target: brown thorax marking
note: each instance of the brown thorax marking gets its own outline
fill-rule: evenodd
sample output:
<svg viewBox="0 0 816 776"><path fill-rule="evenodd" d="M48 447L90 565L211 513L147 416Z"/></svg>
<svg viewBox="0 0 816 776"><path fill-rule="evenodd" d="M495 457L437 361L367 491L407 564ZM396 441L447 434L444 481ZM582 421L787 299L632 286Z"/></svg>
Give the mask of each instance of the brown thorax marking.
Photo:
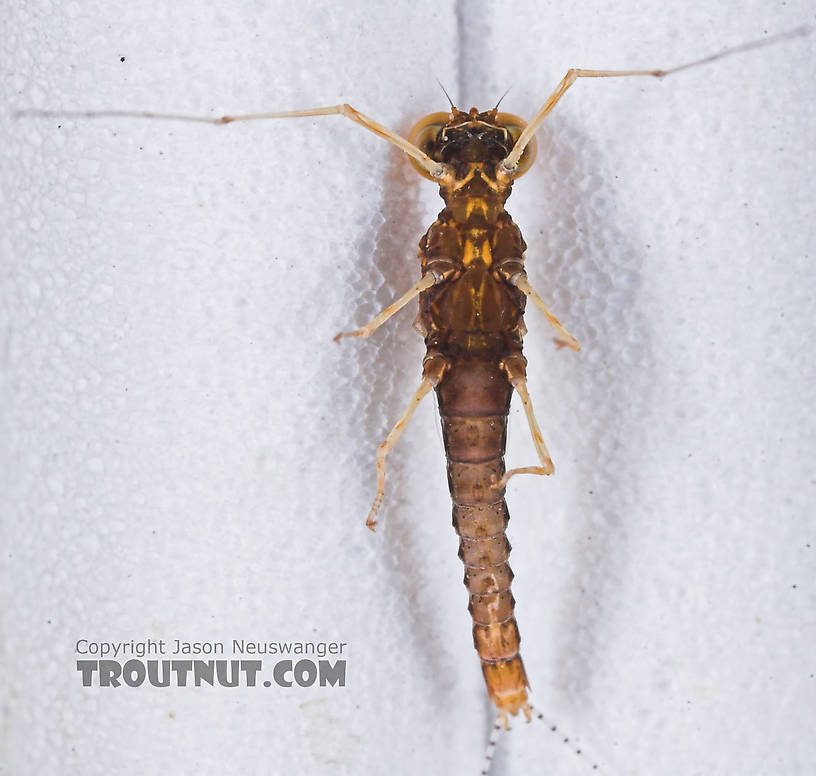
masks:
<svg viewBox="0 0 816 776"><path fill-rule="evenodd" d="M466 268L475 263L480 262L486 266L492 265L492 254L488 232L484 229L468 229L464 235L464 242L462 258L462 264Z"/></svg>
<svg viewBox="0 0 816 776"><path fill-rule="evenodd" d="M485 198L481 197L472 197L467 201L465 208L465 219L469 221L477 211L486 221L488 213L488 204Z"/></svg>
<svg viewBox="0 0 816 776"><path fill-rule="evenodd" d="M452 181L441 185L444 193L452 193L457 192L476 179L477 172L480 181L484 183L491 190L498 193L508 188L513 180L497 180L497 174L496 165L492 165L492 170L486 169L486 165L481 162L471 162L467 164L467 173L461 178L456 178Z"/></svg>

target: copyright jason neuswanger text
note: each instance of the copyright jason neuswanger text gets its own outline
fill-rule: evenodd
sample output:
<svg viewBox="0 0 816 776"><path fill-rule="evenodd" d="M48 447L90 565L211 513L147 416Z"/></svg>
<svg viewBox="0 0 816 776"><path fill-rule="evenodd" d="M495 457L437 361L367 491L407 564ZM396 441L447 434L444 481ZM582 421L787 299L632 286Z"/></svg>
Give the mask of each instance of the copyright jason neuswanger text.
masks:
<svg viewBox="0 0 816 776"><path fill-rule="evenodd" d="M346 676L345 642L257 641L238 639L226 641L197 641L152 639L117 641L99 641L82 638L75 642L75 653L82 657L75 662L84 687L139 687L144 685L158 687L216 686L223 687L278 687L345 686ZM201 659L210 656L224 656L231 654L232 658Z"/></svg>

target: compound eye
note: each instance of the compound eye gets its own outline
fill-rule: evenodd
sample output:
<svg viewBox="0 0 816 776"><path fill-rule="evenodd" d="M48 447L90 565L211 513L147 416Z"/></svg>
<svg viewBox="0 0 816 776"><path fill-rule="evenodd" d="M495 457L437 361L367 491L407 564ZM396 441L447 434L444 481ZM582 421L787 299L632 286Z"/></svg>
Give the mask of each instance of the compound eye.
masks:
<svg viewBox="0 0 816 776"><path fill-rule="evenodd" d="M429 156L434 159L433 151L437 138L444 127L450 120L450 114L441 112L427 115L415 125L408 136L408 140ZM409 157L411 164L425 178L438 182L412 158Z"/></svg>
<svg viewBox="0 0 816 776"><path fill-rule="evenodd" d="M517 116L507 113L498 113L496 119L497 124L505 127L509 133L514 143L518 140L518 138L526 126L526 122ZM514 179L518 178L530 169L535 159L537 151L537 141L534 136L527 145L521 157L516 171L514 175Z"/></svg>

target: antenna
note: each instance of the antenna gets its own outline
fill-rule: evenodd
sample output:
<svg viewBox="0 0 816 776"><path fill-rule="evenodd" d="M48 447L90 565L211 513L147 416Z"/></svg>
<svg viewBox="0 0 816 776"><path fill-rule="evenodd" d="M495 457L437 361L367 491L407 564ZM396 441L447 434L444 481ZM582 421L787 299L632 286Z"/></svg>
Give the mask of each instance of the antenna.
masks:
<svg viewBox="0 0 816 776"><path fill-rule="evenodd" d="M494 110L498 110L498 108L500 104L507 95L512 88L512 86L511 86L504 92L496 104L494 108Z"/></svg>
<svg viewBox="0 0 816 776"><path fill-rule="evenodd" d="M450 96L444 86L438 78L435 79L445 95L448 100L452 110L456 110L456 107L453 102Z"/></svg>

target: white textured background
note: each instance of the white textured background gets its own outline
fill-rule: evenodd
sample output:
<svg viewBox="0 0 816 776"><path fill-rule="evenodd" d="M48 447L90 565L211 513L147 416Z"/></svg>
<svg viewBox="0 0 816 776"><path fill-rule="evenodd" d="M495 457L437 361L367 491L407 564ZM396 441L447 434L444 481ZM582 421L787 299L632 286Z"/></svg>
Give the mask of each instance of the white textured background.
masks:
<svg viewBox="0 0 816 776"><path fill-rule="evenodd" d="M374 451L419 381L422 346L406 311L368 341L330 342L336 331L361 324L417 278L416 243L442 203L392 147L338 117L224 127L127 120L11 120L12 108L129 108L212 113L350 103L403 133L423 114L447 108L436 75L462 107L491 105L511 85L502 108L529 118L569 67L666 67L811 21L813 7L802 0L669 7L663 2L569 3L357 2L346 5L271 2L8 3L2 27L2 225L0 233L0 434L2 438L2 734L2 774L476 774L492 717L471 639L433 402L425 401L392 457L382 528L373 536L362 525L374 487ZM814 40L812 36L657 81L628 79L577 83L539 134L539 160L507 204L527 239L530 277L585 350L555 352L541 317L528 314L531 393L557 469L554 478L516 478L509 493L517 610L534 703L602 759L607 774L784 776L816 773L816 544L814 452ZM346 689L82 689L72 645L81 637L110 640L139 638L343 640L350 643ZM501 741L494 774L583 774L587 768L540 725L518 725ZM530 464L533 454L523 417L514 405L509 463Z"/></svg>

